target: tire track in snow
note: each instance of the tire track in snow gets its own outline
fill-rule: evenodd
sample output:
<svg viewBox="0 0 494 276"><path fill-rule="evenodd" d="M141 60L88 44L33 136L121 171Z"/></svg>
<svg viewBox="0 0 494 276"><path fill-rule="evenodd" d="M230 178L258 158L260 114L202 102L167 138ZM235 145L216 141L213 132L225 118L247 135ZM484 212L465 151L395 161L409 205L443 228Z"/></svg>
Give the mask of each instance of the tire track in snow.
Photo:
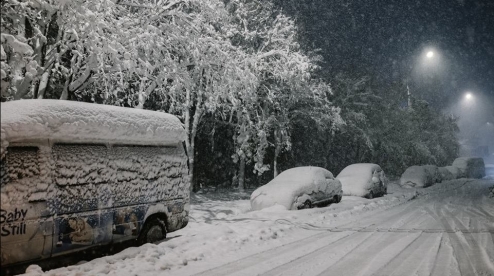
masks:
<svg viewBox="0 0 494 276"><path fill-rule="evenodd" d="M433 239L433 234L426 235L428 234L421 233L418 237L405 247L395 256L378 271L372 274L374 276L395 275L394 272L399 272L404 270L400 269L411 259L416 257L418 255L423 256L424 245L428 246L428 242Z"/></svg>
<svg viewBox="0 0 494 276"><path fill-rule="evenodd" d="M436 213L433 213L427 206L426 209L432 217L441 222L448 233L455 258L456 258L461 275L482 275L481 273L489 273L484 275L494 275L494 271L490 272L492 264L488 263L489 258L487 258L478 243L472 237L473 233L462 234L467 231L467 229L460 220L453 216L450 211L442 210L440 206L436 203L434 207ZM462 232L454 231L448 219L460 227Z"/></svg>
<svg viewBox="0 0 494 276"><path fill-rule="evenodd" d="M404 225L409 222L409 217L414 215L413 211L417 211L417 206L419 206L423 203L416 200L412 202L409 201L405 206L403 205L398 206L399 208L384 211L378 214L363 219L358 221L354 221L340 225L333 229L351 229L358 230L362 228L369 228L375 225L377 220L379 223L379 227L374 228L375 230L380 229L395 229Z"/></svg>
<svg viewBox="0 0 494 276"><path fill-rule="evenodd" d="M474 268L479 275L494 275L494 264L490 259L485 249L482 245L478 240L481 234L479 233L468 233L467 231L463 231L457 234L457 236L461 236L462 238L458 240L463 240L469 248L469 252L465 252L469 255L471 261L473 262ZM452 220L458 225L466 230L466 226L457 218L451 216ZM475 229L476 225L472 225L472 228ZM477 220L477 228L479 224Z"/></svg>
<svg viewBox="0 0 494 276"><path fill-rule="evenodd" d="M384 264L390 257L398 253L400 247L404 247L416 240L420 233L415 233L411 234L407 233L375 233L368 239L362 243L351 252L351 254L346 254L334 264L330 263L326 263L326 269L318 275L320 276L341 275L352 275L359 276L371 269L375 270L379 268L379 263ZM335 248L331 250L339 250ZM377 263L377 268L372 266L376 266Z"/></svg>
<svg viewBox="0 0 494 276"><path fill-rule="evenodd" d="M410 218L419 215L416 208L420 203L409 204L409 205L390 216L388 212L373 216L371 220L365 223L360 223L359 226L363 224L368 226L362 229L358 227L351 227L352 223L347 229L357 230L361 233L368 233L371 235L366 239L361 241L353 246L339 244L345 242L353 243L355 241L350 239L355 237L355 235L348 236L348 241L344 240L338 241L338 244L332 244L329 248L322 248L316 252L314 252L302 256L295 261L273 269L262 275L315 275L317 271L323 273L328 266L337 263L347 256L351 259L355 256L357 250L362 247L373 255L377 251L386 249L391 250L386 246L382 247L382 245L389 245L395 240L401 240L405 237L404 246L413 241L406 240L411 236L420 234L399 233L393 232L395 228L407 224L410 220ZM360 254L364 260L368 257L369 253ZM386 228L390 231L388 232L381 232L379 231ZM382 227L376 228L372 228L376 223ZM361 261L360 264L365 265L369 263ZM355 275L351 273L349 274L345 273L339 275ZM340 250L337 254L332 252ZM306 271L308 266L311 271ZM380 237L379 241L373 241ZM398 250L394 247L392 250ZM379 217L378 221L375 217ZM328 251L325 254L324 250Z"/></svg>
<svg viewBox="0 0 494 276"><path fill-rule="evenodd" d="M440 244L434 265L430 274L430 276L442 276L446 275L453 276L461 276L457 260L454 257L454 252L450 240L449 235L442 235L442 241Z"/></svg>
<svg viewBox="0 0 494 276"><path fill-rule="evenodd" d="M436 220L440 222L448 233L453 251L452 253L458 262L459 272L460 270L461 275L468 275L474 273L475 271L473 267L472 262L466 252L458 238L450 225L446 220L441 214L436 215L427 207L425 207L426 211ZM440 213L440 209L435 211ZM434 208L438 209L435 205Z"/></svg>
<svg viewBox="0 0 494 276"><path fill-rule="evenodd" d="M260 263L271 259L284 254L285 253L298 250L305 245L310 245L318 242L322 239L327 238L334 233L328 232L324 232L302 239L271 249L255 254L239 260L237 260L219 267L213 268L200 273L193 275L200 276L204 276L209 275L214 276L227 275L231 275L235 272ZM344 238L352 234L345 233L342 238ZM339 237L334 235L332 236Z"/></svg>
<svg viewBox="0 0 494 276"><path fill-rule="evenodd" d="M296 259L288 263L276 267L260 275L266 276L285 275L316 275L325 269L329 263L333 262L334 263L353 252L357 248L364 243L369 241L375 233L370 232L358 232L346 238L307 254L300 256Z"/></svg>

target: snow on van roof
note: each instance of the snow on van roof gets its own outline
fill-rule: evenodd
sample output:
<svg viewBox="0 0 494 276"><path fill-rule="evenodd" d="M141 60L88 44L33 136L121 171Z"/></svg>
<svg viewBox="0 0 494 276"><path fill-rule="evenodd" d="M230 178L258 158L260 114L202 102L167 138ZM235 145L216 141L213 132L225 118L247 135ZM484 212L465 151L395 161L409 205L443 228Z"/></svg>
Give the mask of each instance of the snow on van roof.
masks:
<svg viewBox="0 0 494 276"><path fill-rule="evenodd" d="M120 144L159 145L175 144L184 141L186 137L185 129L177 117L166 113L139 109L61 100L49 100L21 100L1 103L1 144L2 156L9 143L27 140L49 139L62 142L78 142L93 143L100 142Z"/></svg>

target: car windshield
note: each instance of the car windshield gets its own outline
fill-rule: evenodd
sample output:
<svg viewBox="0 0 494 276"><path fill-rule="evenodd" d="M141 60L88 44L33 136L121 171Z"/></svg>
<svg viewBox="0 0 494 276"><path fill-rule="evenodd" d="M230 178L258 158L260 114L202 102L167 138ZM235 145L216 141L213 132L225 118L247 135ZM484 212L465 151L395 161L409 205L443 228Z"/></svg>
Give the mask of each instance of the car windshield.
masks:
<svg viewBox="0 0 494 276"><path fill-rule="evenodd" d="M494 0L68 0L1 0L0 94L1 182L0 218L1 275L163 275L494 275L494 29Z"/></svg>

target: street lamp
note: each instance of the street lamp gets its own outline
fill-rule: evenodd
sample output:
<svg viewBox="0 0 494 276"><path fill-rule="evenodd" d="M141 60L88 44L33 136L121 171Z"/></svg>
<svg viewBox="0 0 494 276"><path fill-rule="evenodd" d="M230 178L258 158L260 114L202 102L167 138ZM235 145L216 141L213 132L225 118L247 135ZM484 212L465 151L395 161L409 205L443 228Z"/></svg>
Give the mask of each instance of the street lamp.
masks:
<svg viewBox="0 0 494 276"><path fill-rule="evenodd" d="M465 99L468 100L472 100L473 96L470 92L467 92L465 96Z"/></svg>
<svg viewBox="0 0 494 276"><path fill-rule="evenodd" d="M435 53L432 49L425 51L425 59L423 58L424 56L423 51L422 56L423 64L429 64L434 63L432 62L438 58L435 58L436 54ZM409 76L408 76L406 80L405 78L407 90L407 100L408 108L410 109L412 108L411 91L410 93L409 82ZM413 65L408 75L410 75L412 71L414 68L414 66Z"/></svg>

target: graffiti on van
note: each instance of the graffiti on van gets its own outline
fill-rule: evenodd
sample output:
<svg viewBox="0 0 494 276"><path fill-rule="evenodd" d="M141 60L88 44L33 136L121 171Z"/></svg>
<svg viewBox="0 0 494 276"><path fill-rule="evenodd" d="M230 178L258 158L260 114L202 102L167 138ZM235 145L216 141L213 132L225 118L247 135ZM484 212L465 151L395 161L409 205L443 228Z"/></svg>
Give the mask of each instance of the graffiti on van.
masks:
<svg viewBox="0 0 494 276"><path fill-rule="evenodd" d="M54 252L59 252L67 250L100 243L109 242L111 239L111 224L112 222L109 216L93 214L75 217L61 218L57 218L57 231L56 248L54 248Z"/></svg>
<svg viewBox="0 0 494 276"><path fill-rule="evenodd" d="M113 229L112 233L115 239L124 238L130 236L137 237L141 229L146 207L142 206L138 206L136 207L116 209L114 213L113 222Z"/></svg>
<svg viewBox="0 0 494 276"><path fill-rule="evenodd" d="M3 209L0 209L1 236L5 237L12 235L21 235L26 234L26 226L25 221L28 210L20 208L20 209L16 208L12 211L8 211Z"/></svg>

